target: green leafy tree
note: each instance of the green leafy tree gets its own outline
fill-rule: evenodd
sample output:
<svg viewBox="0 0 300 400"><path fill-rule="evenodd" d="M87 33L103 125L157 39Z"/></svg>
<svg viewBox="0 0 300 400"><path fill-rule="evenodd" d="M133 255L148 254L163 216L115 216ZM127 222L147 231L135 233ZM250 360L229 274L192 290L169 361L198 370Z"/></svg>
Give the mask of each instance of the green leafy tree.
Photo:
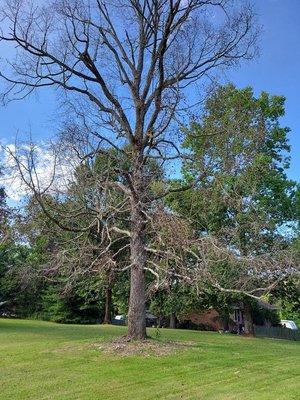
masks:
<svg viewBox="0 0 300 400"><path fill-rule="evenodd" d="M286 177L286 170L289 166L289 151L288 136L289 128L281 127L279 119L284 115L284 96L272 96L264 91L256 98L251 88L239 89L232 85L216 88L206 101L202 118L191 122L190 126L183 130L188 157L183 166L184 184L192 184L190 190L169 197L170 206L180 214L188 218L200 237L212 236L218 239L218 243L234 252L239 260L246 260L241 269L237 263L229 261L216 262L209 268L203 282L204 287L210 285L226 293L238 294L247 303L247 296L260 296L271 289L287 274L296 268L289 268L289 261L282 254L289 244L295 228L297 203L297 184ZM193 184L196 175L198 184ZM266 265L260 270L262 264Z"/></svg>

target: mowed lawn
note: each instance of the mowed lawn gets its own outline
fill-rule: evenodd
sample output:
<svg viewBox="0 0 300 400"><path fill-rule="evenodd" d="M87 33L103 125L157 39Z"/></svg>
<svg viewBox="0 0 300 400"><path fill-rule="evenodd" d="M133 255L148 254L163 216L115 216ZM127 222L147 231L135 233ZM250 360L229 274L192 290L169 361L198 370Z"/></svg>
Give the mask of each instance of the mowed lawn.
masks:
<svg viewBox="0 0 300 400"><path fill-rule="evenodd" d="M161 329L160 341L180 341L187 342L187 346L181 346L170 354L162 356L152 355L138 355L120 356L108 353L101 349L101 344L125 333L124 327L64 325L37 321L13 320L0 319L0 400L20 400L24 399L37 400L48 399L67 400L152 399L178 399L267 400L300 400L300 342L265 339L246 338L216 333ZM155 336L155 330L149 329L150 335Z"/></svg>

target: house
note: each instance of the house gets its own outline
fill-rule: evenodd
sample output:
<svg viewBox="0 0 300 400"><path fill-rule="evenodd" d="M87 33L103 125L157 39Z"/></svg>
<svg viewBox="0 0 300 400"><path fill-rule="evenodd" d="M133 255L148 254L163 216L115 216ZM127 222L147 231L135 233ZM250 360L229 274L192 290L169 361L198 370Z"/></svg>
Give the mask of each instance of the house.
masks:
<svg viewBox="0 0 300 400"><path fill-rule="evenodd" d="M221 316L217 309L211 308L202 312L192 312L184 316L183 321L187 327L190 322L190 326L197 326L202 329L209 330L220 331L220 330L240 333L244 332L247 334L253 334L253 324L256 323L259 325L267 326L271 326L271 321L266 316L264 311L276 312L279 308L263 300L257 300L255 307L249 303L243 301L233 304L232 311L228 316Z"/></svg>
<svg viewBox="0 0 300 400"><path fill-rule="evenodd" d="M271 304L266 301L260 299L256 300L256 304L251 304L247 302L239 302L234 304L232 314L231 312L230 317L234 322L236 327L236 331L239 333L244 332L247 334L253 334L253 327L254 323L258 325L269 327L272 325L271 321L266 314L266 312L275 312L278 310L277 306Z"/></svg>
<svg viewBox="0 0 300 400"><path fill-rule="evenodd" d="M198 326L200 329L218 331L224 329L224 324L220 315L215 309L211 308L202 312L192 312L186 315L181 319L183 326L189 327L193 327Z"/></svg>

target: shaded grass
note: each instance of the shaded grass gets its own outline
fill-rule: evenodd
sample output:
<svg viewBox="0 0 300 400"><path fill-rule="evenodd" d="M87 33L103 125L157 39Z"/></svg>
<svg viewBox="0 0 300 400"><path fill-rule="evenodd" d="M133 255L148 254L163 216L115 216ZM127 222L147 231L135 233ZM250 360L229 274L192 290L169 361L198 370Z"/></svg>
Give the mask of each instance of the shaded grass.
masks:
<svg viewBox="0 0 300 400"><path fill-rule="evenodd" d="M161 330L160 341L177 341L188 342L188 347L181 346L173 352L162 357L147 354L124 357L103 352L100 345L104 342L111 341L125 333L125 327L105 326L60 325L46 322L0 319L0 399L7 400L39 399L68 400L152 399L247 400L298 400L300 396L300 342L247 338L206 332L175 330ZM150 335L155 336L155 330L149 329Z"/></svg>

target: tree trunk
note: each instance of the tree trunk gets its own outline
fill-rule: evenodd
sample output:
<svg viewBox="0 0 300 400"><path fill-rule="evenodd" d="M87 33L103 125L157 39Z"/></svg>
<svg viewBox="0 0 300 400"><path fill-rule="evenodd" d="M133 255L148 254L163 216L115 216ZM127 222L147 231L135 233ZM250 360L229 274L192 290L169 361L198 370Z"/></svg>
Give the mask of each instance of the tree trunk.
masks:
<svg viewBox="0 0 300 400"><path fill-rule="evenodd" d="M145 218L143 211L143 186L141 177L142 175L142 169L139 169L134 176L133 180L134 184L135 192L132 196L131 203L131 257L131 278L128 321L128 339L136 339L140 340L146 338L145 299L145 273L146 259L145 236L146 229Z"/></svg>
<svg viewBox="0 0 300 400"><path fill-rule="evenodd" d="M244 328L245 334L253 336L254 332L253 324L252 309L251 305L249 303L245 303L244 306Z"/></svg>
<svg viewBox="0 0 300 400"><path fill-rule="evenodd" d="M158 321L158 327L161 328L164 326L164 317L163 316L159 316Z"/></svg>
<svg viewBox="0 0 300 400"><path fill-rule="evenodd" d="M105 314L103 324L111 324L112 320L112 289L110 284L108 284L105 291Z"/></svg>
<svg viewBox="0 0 300 400"><path fill-rule="evenodd" d="M170 325L169 323L170 328L175 329L176 327L176 315L175 313L171 313L170 318Z"/></svg>
<svg viewBox="0 0 300 400"><path fill-rule="evenodd" d="M224 332L225 331L229 331L229 323L230 317L229 319L229 314L225 313L222 313L221 315L221 319L223 327Z"/></svg>

